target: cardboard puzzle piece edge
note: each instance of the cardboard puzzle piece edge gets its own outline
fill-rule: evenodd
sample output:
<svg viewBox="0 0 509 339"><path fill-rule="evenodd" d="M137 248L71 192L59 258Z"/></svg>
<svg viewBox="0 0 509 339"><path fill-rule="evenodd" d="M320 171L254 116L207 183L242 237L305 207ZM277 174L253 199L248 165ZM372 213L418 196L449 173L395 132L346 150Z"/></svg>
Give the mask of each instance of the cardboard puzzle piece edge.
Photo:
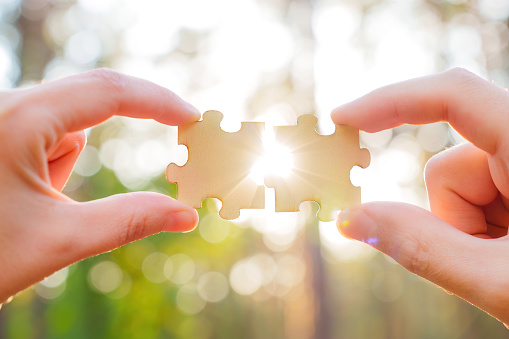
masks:
<svg viewBox="0 0 509 339"><path fill-rule="evenodd" d="M198 209L206 198L218 198L223 204L219 214L223 219L234 219L238 217L241 209L261 209L265 207L264 186L257 185L249 174L255 163L263 154L263 142L264 122L243 122L240 131L232 133L225 132L219 127L224 115L217 111L206 111L200 121L178 127L178 142L188 147L188 159L184 167L171 163L167 168L167 178L170 183L177 183L177 199ZM299 211L301 203L305 201L315 201L321 206L317 218L322 221L330 221L334 219L334 212L349 206L360 203L360 187L353 186L350 181L350 171L353 166L367 167L370 162L369 150L360 148L358 130L350 126L336 125L336 131L331 135L319 135L315 129L317 118L313 115L298 116L297 125L273 127L278 143L290 148L294 161L292 172L286 177L265 177L265 186L275 188L276 195L276 212L284 212Z"/></svg>
<svg viewBox="0 0 509 339"><path fill-rule="evenodd" d="M185 165L179 166L173 163L168 165L166 173L168 181L172 183L177 183L177 199L195 208L202 208L202 202L207 198L218 198L222 203L222 207L219 213L223 219L234 219L238 217L241 209L261 209L265 207L265 201L264 186L257 185L249 175L252 168L263 152L262 137L264 130L264 123L256 122L243 122L239 131L232 133L225 132L219 127L224 115L217 111L208 111L203 114L203 120L178 127L178 143L188 147L188 159Z"/></svg>
<svg viewBox="0 0 509 339"><path fill-rule="evenodd" d="M286 177L266 177L265 186L275 188L276 212L284 212L299 211L301 203L305 201L316 201L320 206L317 216L320 221L333 221L337 211L361 202L361 196L360 187L353 186L350 181L350 172L353 166L367 167L370 162L369 150L360 148L358 130L352 127L343 125L336 125L334 134L328 135L321 135L316 132L315 127L318 120L315 115L303 115L298 117L297 125L273 127L277 142L289 148L293 156L294 164L292 172Z"/></svg>

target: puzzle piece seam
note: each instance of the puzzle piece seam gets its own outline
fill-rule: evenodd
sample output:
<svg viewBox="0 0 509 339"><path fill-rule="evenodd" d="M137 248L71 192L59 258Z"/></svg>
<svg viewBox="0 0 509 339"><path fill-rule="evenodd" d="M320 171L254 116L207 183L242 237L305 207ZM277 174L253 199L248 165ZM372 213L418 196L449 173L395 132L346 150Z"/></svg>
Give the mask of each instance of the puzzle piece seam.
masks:
<svg viewBox="0 0 509 339"><path fill-rule="evenodd" d="M285 142L297 144L300 151L299 155L306 154L305 158L299 166L319 172L321 167L326 172L324 176L334 177L337 171L331 172L330 167L339 167L347 184L331 181L341 187L330 193L327 186L318 192L325 192L325 194L316 193L316 189L309 192L292 192L291 197L286 196L283 192L283 197L278 199L283 190L282 186L289 181L282 178L264 178L264 186L275 188L276 192L276 211L299 211L301 202L314 201L320 205L318 216L319 220L330 219L325 214L339 206L347 206L356 203L360 203L360 188L351 184L350 177L350 171L354 166L367 167L370 161L370 155L368 149L360 148L358 130L348 126L337 125L334 133L330 135L320 135L315 128L318 121L317 117L313 115L300 115L297 120L297 125L273 127L277 139L285 134ZM188 159L185 165L181 166L170 164L167 170L168 181L177 183L177 198L182 197L187 190L180 185L184 180L179 180L179 172L184 173L193 167L192 163L195 158L201 163L200 157L190 156L194 152L198 153L201 148L197 148L197 152L192 150L196 145L189 136L191 130L199 130L202 126L202 132L217 136L235 135L239 137L241 141L245 138L255 138L259 144L254 146L254 150L262 144L261 133L264 123L254 122L243 122L239 131L231 133L224 131L219 127L224 115L217 111L206 111L201 121L179 128L179 144L184 145L188 148ZM261 185L255 185L251 187L246 186L252 195L252 200L248 203L236 201L232 204L235 195L229 196L232 192L224 194L216 193L208 193L196 194L197 198L193 199L193 207L203 206L203 200L210 197L218 198L223 204L220 214L222 218L231 219L237 217L241 209L264 208L264 193L265 187ZM301 151L313 143L313 142L312 138L317 144L323 143L322 147L328 146L330 153L337 153L337 148L341 148L342 144L348 149L342 152L352 158L348 167L333 157L334 164L315 168L315 163L322 163L330 160L313 158L314 149L307 152ZM320 184L321 180L313 179L312 175L300 175L311 181ZM343 197L343 204L338 197L341 190L347 190L348 194ZM239 166L246 175L250 168L244 164L244 166ZM216 131L210 131L205 127L211 125ZM249 163L255 161L248 157L244 160ZM230 156L229 161L235 161L234 157ZM249 142L249 149L253 146L253 142ZM240 185L247 179L242 179ZM327 195L333 197L328 200ZM287 204L281 203L283 199ZM177 178L172 181L172 176ZM323 153L322 149L318 150Z"/></svg>

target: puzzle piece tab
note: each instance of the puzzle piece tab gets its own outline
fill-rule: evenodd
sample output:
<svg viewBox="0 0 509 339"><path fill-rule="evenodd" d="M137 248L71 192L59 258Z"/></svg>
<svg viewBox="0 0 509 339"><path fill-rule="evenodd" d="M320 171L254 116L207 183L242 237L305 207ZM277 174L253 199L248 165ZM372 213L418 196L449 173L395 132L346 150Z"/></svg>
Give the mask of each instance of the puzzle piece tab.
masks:
<svg viewBox="0 0 509 339"><path fill-rule="evenodd" d="M262 134L264 130L264 123L256 122L243 122L240 131L233 133L225 132L219 127L224 115L217 111L208 111L204 113L202 121L179 126L178 137L179 144L187 145L188 151L188 162L182 167L175 164L170 164L167 169L168 182L177 183L177 199L195 208L200 208L204 199L209 198L216 198L222 201L222 207L219 213L223 219L234 219L238 217L241 209L261 209L265 207L264 186L260 186L249 176L252 168L263 152Z"/></svg>
<svg viewBox="0 0 509 339"><path fill-rule="evenodd" d="M283 212L298 211L300 203L307 201L315 201L321 205L317 217L322 221L330 221L334 219L333 212L352 205L360 203L360 187L353 186L350 181L350 172L353 166L357 165L366 168L370 162L370 155L368 149L360 149L358 130L350 126L336 125L335 133L331 135L320 135L314 130L318 119L313 115L304 115L299 117L296 126L281 126L273 127L277 142L289 148L293 156L294 165L291 173L285 177L269 177L264 179L267 187L275 188L276 212Z"/></svg>

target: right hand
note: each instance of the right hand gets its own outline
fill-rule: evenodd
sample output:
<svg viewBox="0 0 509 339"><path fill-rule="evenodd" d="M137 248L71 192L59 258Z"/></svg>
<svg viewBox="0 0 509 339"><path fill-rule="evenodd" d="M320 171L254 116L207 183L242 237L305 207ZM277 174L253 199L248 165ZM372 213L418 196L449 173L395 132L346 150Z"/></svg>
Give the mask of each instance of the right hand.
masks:
<svg viewBox="0 0 509 339"><path fill-rule="evenodd" d="M426 167L425 176L432 214L420 208L402 203L376 202L364 204L343 211L339 217L338 228L342 234L350 238L366 242L393 258L410 271L465 299L505 323L509 323L509 238L508 234L509 217L509 92L462 69L454 69L442 73L399 83L381 88L334 110L332 116L334 123L350 125L368 132L375 132L405 124L425 124L445 120L470 142L449 149L432 158Z"/></svg>

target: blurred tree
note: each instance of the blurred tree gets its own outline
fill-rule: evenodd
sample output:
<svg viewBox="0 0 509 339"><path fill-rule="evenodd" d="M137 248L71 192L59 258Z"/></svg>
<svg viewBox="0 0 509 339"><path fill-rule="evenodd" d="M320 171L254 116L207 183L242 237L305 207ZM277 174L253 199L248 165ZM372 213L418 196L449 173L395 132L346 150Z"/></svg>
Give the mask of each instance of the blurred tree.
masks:
<svg viewBox="0 0 509 339"><path fill-rule="evenodd" d="M21 51L19 58L21 63L21 83L28 83L37 82L44 78L44 71L48 63L54 56L54 50L48 44L44 35L44 27L46 19L51 11L53 7L51 2L44 0L23 0L21 8L21 14L18 19L17 24L23 37Z"/></svg>
<svg viewBox="0 0 509 339"><path fill-rule="evenodd" d="M0 66L0 76L23 85L45 78L50 80L103 65L155 81L174 90L199 106L222 110L229 120L264 120L279 124L293 124L298 115L316 112L324 122L332 105L385 83L456 65L464 65L505 85L507 81L508 12L502 6L494 12L494 1L424 1L400 2L373 0L354 1L308 0L254 1L250 0L190 1L48 0L0 1L0 58L4 51L19 55L22 76L14 77ZM471 305L414 276L381 255L339 237L334 225L316 222L316 205L302 205L306 212L294 215L257 214L231 223L218 219L215 201L205 201L198 230L185 234L160 234L79 263L22 293L0 311L0 338L321 338L505 338L506 328ZM116 118L89 131L89 143L64 192L81 202L120 192L143 189L175 196L175 186L165 182L164 167L177 152L175 130L147 121ZM362 188L368 196L397 199L425 205L425 194L421 171L428 157L461 140L447 125L425 127L403 126L391 132L361 136L378 162L371 165L377 175ZM21 33L21 45L3 42L16 40L8 23L14 23Z"/></svg>

